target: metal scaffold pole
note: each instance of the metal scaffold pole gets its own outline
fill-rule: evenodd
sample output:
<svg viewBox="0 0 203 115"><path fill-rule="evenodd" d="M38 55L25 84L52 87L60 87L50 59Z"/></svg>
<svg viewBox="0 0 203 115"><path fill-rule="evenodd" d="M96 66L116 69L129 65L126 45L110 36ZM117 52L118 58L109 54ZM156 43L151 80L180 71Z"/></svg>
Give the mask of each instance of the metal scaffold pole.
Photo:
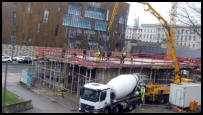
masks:
<svg viewBox="0 0 203 115"><path fill-rule="evenodd" d="M43 65L44 72L43 85L44 86L45 86L45 82L46 70L46 62L44 60L44 67Z"/></svg>
<svg viewBox="0 0 203 115"><path fill-rule="evenodd" d="M71 94L73 91L73 83L74 79L73 81L74 75L74 63L72 66L72 76L71 89Z"/></svg>
<svg viewBox="0 0 203 115"><path fill-rule="evenodd" d="M50 80L49 84L49 88L51 88L51 83L52 71L52 62L50 62L50 77L49 82Z"/></svg>
<svg viewBox="0 0 203 115"><path fill-rule="evenodd" d="M59 61L59 68L58 75L59 79L58 77L58 81L57 85L58 83L57 87L58 85L57 89L58 91L61 87L60 88L61 84L60 86L61 74L62 76L61 71L61 63Z"/></svg>
<svg viewBox="0 0 203 115"><path fill-rule="evenodd" d="M78 77L77 90L77 96L78 96L80 88L79 89L80 84L79 86L80 82L80 65L79 68L79 72L77 76Z"/></svg>
<svg viewBox="0 0 203 115"><path fill-rule="evenodd" d="M57 67L57 62L55 60L55 64L54 77L54 93L56 96L56 67L57 69L56 65Z"/></svg>
<svg viewBox="0 0 203 115"><path fill-rule="evenodd" d="M118 75L120 75L120 69L122 68L118 68L119 70L118 71Z"/></svg>
<svg viewBox="0 0 203 115"><path fill-rule="evenodd" d="M90 84L91 79L91 75L92 69L90 69L90 73L89 82Z"/></svg>
<svg viewBox="0 0 203 115"><path fill-rule="evenodd" d="M102 78L102 82L104 85L104 72L105 70L103 68Z"/></svg>
<svg viewBox="0 0 203 115"><path fill-rule="evenodd" d="M154 83L155 83L156 71L155 69L154 73L155 71L154 78Z"/></svg>
<svg viewBox="0 0 203 115"><path fill-rule="evenodd" d="M86 68L86 74L85 83L85 85L87 81L88 69L88 68Z"/></svg>

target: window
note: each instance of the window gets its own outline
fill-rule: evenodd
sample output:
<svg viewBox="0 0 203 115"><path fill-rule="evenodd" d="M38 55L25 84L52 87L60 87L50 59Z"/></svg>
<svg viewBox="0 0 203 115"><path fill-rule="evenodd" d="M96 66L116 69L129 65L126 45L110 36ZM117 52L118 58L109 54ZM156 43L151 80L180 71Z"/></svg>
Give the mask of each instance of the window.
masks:
<svg viewBox="0 0 203 115"><path fill-rule="evenodd" d="M179 40L179 36L177 36L177 40Z"/></svg>
<svg viewBox="0 0 203 115"><path fill-rule="evenodd" d="M184 32L184 29L181 30L183 35Z"/></svg>
<svg viewBox="0 0 203 115"><path fill-rule="evenodd" d="M191 36L189 36L189 41L191 41Z"/></svg>
<svg viewBox="0 0 203 115"><path fill-rule="evenodd" d="M61 10L61 5L62 7L61 2L59 2L58 8L58 12L62 11Z"/></svg>
<svg viewBox="0 0 203 115"><path fill-rule="evenodd" d="M121 16L119 20L119 24L124 24L125 22L124 16Z"/></svg>
<svg viewBox="0 0 203 115"><path fill-rule="evenodd" d="M47 23L48 22L49 10L45 10L44 13L44 17L43 22Z"/></svg>
<svg viewBox="0 0 203 115"><path fill-rule="evenodd" d="M55 36L59 35L58 34L58 30L59 26L60 25L56 24Z"/></svg>
<svg viewBox="0 0 203 115"><path fill-rule="evenodd" d="M28 2L28 13L30 13L31 6L31 2Z"/></svg>
<svg viewBox="0 0 203 115"><path fill-rule="evenodd" d="M193 41L195 41L195 36L193 36Z"/></svg>
<svg viewBox="0 0 203 115"><path fill-rule="evenodd" d="M71 4L69 5L68 14L79 15L81 16L82 6L80 5Z"/></svg>
<svg viewBox="0 0 203 115"><path fill-rule="evenodd" d="M185 36L185 41L187 41L187 36Z"/></svg>
<svg viewBox="0 0 203 115"><path fill-rule="evenodd" d="M74 27L78 27L82 28L91 29L91 20L84 18L85 17L73 16L74 15L70 16L69 14L67 15L68 14L64 14L63 21L63 25L68 26Z"/></svg>
<svg viewBox="0 0 203 115"><path fill-rule="evenodd" d="M105 100L106 96L106 91L102 91L101 94L100 98L100 102Z"/></svg>
<svg viewBox="0 0 203 115"><path fill-rule="evenodd" d="M37 31L39 35L40 33L40 28L41 22L39 22L38 24L38 28Z"/></svg>
<svg viewBox="0 0 203 115"><path fill-rule="evenodd" d="M95 26L95 30L104 31L106 31L108 24L100 22L96 22Z"/></svg>
<svg viewBox="0 0 203 115"><path fill-rule="evenodd" d="M105 20L106 16L106 12L107 13L105 10L101 9L94 9L90 7L86 7L85 13L85 17L93 18L96 19L101 20Z"/></svg>
<svg viewBox="0 0 203 115"><path fill-rule="evenodd" d="M99 8L101 7L101 3L99 2L88 2L88 6Z"/></svg>
<svg viewBox="0 0 203 115"><path fill-rule="evenodd" d="M118 32L119 27L117 26L120 24L116 24L115 32Z"/></svg>
<svg viewBox="0 0 203 115"><path fill-rule="evenodd" d="M32 34L30 34L28 40L29 43L28 44L32 45Z"/></svg>
<svg viewBox="0 0 203 115"><path fill-rule="evenodd" d="M79 41L80 43L82 36L82 29L77 29L68 27L67 30L67 37L70 39L76 39L73 41Z"/></svg>
<svg viewBox="0 0 203 115"><path fill-rule="evenodd" d="M195 44L193 44L193 49L195 46Z"/></svg>
<svg viewBox="0 0 203 115"><path fill-rule="evenodd" d="M181 36L181 40L183 40L183 36Z"/></svg>
<svg viewBox="0 0 203 115"><path fill-rule="evenodd" d="M16 25L16 12L13 12L13 25Z"/></svg>
<svg viewBox="0 0 203 115"><path fill-rule="evenodd" d="M107 8L106 15L106 21L108 21L109 14L109 10Z"/></svg>

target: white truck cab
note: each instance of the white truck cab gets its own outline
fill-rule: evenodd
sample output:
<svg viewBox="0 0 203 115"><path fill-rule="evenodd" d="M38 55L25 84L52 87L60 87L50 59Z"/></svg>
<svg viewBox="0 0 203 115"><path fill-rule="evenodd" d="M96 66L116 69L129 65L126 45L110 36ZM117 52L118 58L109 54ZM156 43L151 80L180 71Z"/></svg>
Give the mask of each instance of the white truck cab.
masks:
<svg viewBox="0 0 203 115"><path fill-rule="evenodd" d="M110 94L111 90L110 86L102 84L96 83L87 83L89 84L85 84L83 88L81 88L80 94L80 98L79 111L82 112L96 112L103 111L104 107L110 105Z"/></svg>

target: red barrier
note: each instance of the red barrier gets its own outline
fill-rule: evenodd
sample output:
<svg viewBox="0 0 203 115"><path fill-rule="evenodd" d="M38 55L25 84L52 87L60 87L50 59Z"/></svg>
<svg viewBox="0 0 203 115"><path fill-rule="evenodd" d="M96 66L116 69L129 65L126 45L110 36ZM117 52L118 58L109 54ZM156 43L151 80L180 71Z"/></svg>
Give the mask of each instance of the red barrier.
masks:
<svg viewBox="0 0 203 115"><path fill-rule="evenodd" d="M95 66L112 67L126 67L131 65L122 64L124 65L108 65L94 64L90 64L93 62L95 63L96 61L85 60L82 58L76 57L73 55L82 56L83 56L95 58L98 56L93 55L89 55L96 53L96 50L91 51L87 50L87 55L85 55L83 54L83 50L79 49L65 49L65 52L62 52L62 48L36 48L37 56L42 57L40 58L51 59L55 59L56 56L62 57L63 56L68 55L66 54L71 55L76 59L73 60L78 61L82 61L82 62L74 62L76 63L85 64L83 62L89 66ZM127 54L129 55L133 55L133 56L125 58L125 62L128 62L135 63L133 62L148 63L150 64L161 63L159 64L164 63L172 64L173 62L174 61L172 60L167 60L165 59L165 55L146 54L141 54L135 53L133 54ZM192 64L197 64L194 66L199 66L200 62L200 59L196 59L180 57L177 57L179 62L181 63L185 63L189 65ZM100 60L102 58L104 59L99 61L102 62L109 62L120 61L121 56L117 57L112 57L114 56L108 57L104 57L100 56ZM134 60L130 60L132 59L139 59L143 60L150 59L154 61L157 60L156 62L149 62ZM123 53L119 52L112 52L112 55L120 55ZM47 57L45 56L54 56L52 57ZM161 61L167 61L167 62L160 62ZM65 60L65 57L64 59L61 60ZM169 61L171 61L172 61L172 62L168 62ZM106 59L110 58L109 59L109 60ZM106 51L105 52L106 54ZM135 57L136 56L138 57Z"/></svg>

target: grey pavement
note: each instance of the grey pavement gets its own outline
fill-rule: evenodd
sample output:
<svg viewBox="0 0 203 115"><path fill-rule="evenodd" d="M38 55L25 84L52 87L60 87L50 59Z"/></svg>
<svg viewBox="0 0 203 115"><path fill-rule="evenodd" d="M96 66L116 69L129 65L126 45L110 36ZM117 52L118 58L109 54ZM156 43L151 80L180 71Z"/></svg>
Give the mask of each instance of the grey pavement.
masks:
<svg viewBox="0 0 203 115"><path fill-rule="evenodd" d="M36 93L32 92L29 91L25 89L18 85L20 79L20 75L22 74L17 73L19 74L12 73L8 73L7 80L7 89L11 91L21 98L25 100L32 100L33 108L33 109L22 112L25 113L69 113L78 112L76 111L71 111L71 109L64 106L58 103L54 102L51 100ZM5 74L3 73L2 73L2 87L4 83Z"/></svg>
<svg viewBox="0 0 203 115"><path fill-rule="evenodd" d="M177 113L179 112L170 109L166 109L164 105L142 105L138 106L133 110L129 113Z"/></svg>

